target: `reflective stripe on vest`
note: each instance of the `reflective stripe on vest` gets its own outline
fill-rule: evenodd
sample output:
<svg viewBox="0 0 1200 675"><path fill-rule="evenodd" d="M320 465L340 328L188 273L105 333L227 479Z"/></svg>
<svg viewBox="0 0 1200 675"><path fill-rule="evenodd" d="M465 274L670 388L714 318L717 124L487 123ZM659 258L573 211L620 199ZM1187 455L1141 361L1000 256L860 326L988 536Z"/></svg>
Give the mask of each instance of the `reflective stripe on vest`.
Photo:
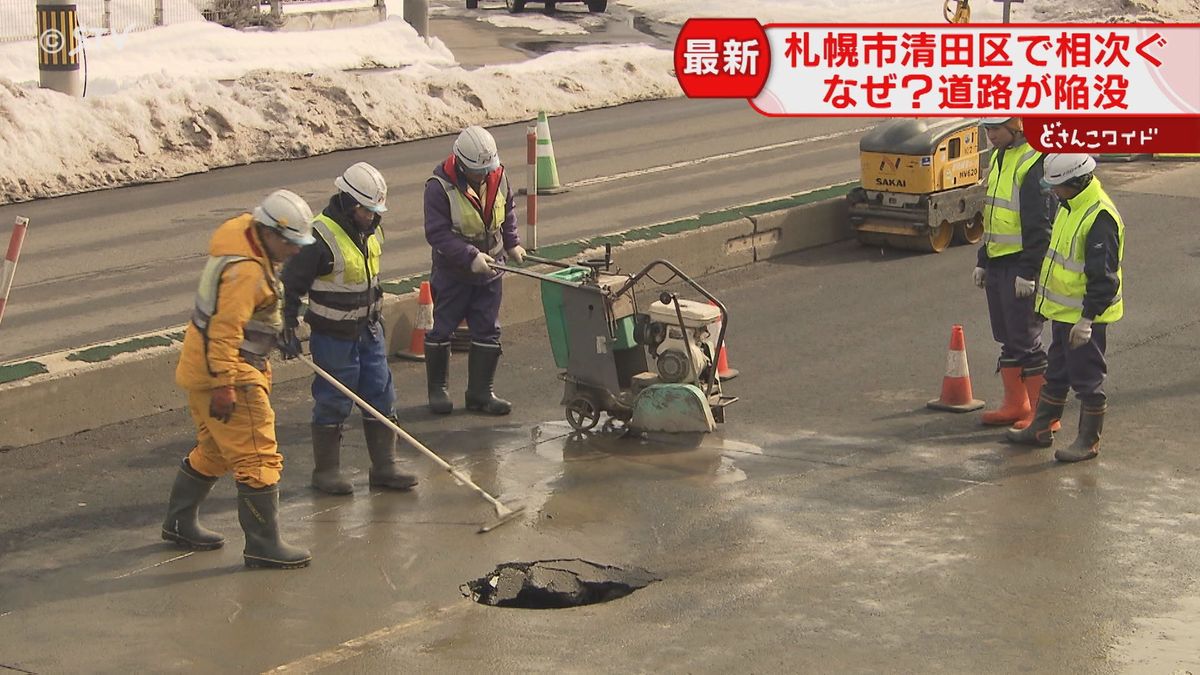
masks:
<svg viewBox="0 0 1200 675"><path fill-rule="evenodd" d="M999 161L1001 151L993 152L990 162L989 176L984 204L984 240L988 257L993 258L1020 252L1023 247L1020 208L1020 189L1025 177L1040 155L1026 143L1003 151L1004 162Z"/></svg>
<svg viewBox="0 0 1200 675"><path fill-rule="evenodd" d="M447 195L451 213L452 230L459 236L479 249L494 257L499 256L503 251L503 242L501 228L506 217L506 200L508 192L507 176L503 175L497 189L497 194L493 207L491 226L486 226L479 212L465 195L458 190L455 185L437 175L433 177L440 182Z"/></svg>
<svg viewBox="0 0 1200 675"><path fill-rule="evenodd" d="M243 339L238 351L253 364L261 369L265 363L265 358L276 343L276 339L282 328L281 304L282 292L276 280L270 280L277 302L255 310L243 328ZM209 325L217 307L221 275L228 265L245 261L257 262L252 258L240 256L209 257L201 276L195 300L191 321L206 338Z"/></svg>
<svg viewBox="0 0 1200 675"><path fill-rule="evenodd" d="M1083 305L1087 282L1084 270L1086 255L1086 241L1097 216L1105 210L1116 220L1119 241L1118 256L1118 292L1109 307L1094 320L1098 323L1112 323L1123 317L1123 268L1124 226L1121 217L1096 177L1090 184L1065 207L1059 209L1053 225L1050 245L1042 263L1035 310L1046 318L1066 323L1075 323L1082 317Z"/></svg>
<svg viewBox="0 0 1200 675"><path fill-rule="evenodd" d="M364 258L362 250L336 221L323 214L314 219L313 226L332 253L333 267L330 273L316 278L309 291L308 312L331 321L346 321L357 322L378 313L382 305L382 295L378 276L381 256L381 246L376 235L372 234L366 238L367 254Z"/></svg>

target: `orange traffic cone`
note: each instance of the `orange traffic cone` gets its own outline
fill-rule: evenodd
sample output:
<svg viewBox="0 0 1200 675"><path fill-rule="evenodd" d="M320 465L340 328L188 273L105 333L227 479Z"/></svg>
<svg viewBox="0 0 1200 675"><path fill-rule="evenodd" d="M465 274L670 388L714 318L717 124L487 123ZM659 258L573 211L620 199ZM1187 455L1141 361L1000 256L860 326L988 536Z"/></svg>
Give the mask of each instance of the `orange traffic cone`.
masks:
<svg viewBox="0 0 1200 675"><path fill-rule="evenodd" d="M429 281L422 281L419 290L417 315L411 337L409 350L397 352L397 357L417 361L424 361L426 357L424 348L426 332L433 328L433 304L430 285Z"/></svg>
<svg viewBox="0 0 1200 675"><path fill-rule="evenodd" d="M739 375L739 371L729 367L728 362L726 346L723 341L718 354L717 369L717 374L721 381L725 381L733 379ZM714 325L713 331L719 336L722 326L722 321L718 320ZM707 300L710 305L716 307L717 305L713 300Z"/></svg>
<svg viewBox="0 0 1200 675"><path fill-rule="evenodd" d="M945 374L940 398L929 402L926 407L938 410L957 412L967 412L980 409L985 405L984 401L974 399L970 379L963 327L957 324L952 326L952 330Z"/></svg>
<svg viewBox="0 0 1200 675"><path fill-rule="evenodd" d="M723 381L730 380L738 376L740 371L730 368L728 364L726 347L722 343L719 353L717 369L718 377Z"/></svg>

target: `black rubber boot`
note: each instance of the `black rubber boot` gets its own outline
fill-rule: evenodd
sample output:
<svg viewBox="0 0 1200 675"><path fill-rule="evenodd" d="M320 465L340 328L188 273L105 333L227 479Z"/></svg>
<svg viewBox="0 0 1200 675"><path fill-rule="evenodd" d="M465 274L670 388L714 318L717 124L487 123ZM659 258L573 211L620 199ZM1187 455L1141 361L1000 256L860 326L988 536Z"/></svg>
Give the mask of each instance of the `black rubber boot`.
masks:
<svg viewBox="0 0 1200 675"><path fill-rule="evenodd" d="M450 414L453 409L453 404L448 392L448 375L451 347L451 343L442 343L438 344L426 342L425 348L428 400L430 410L436 414Z"/></svg>
<svg viewBox="0 0 1200 675"><path fill-rule="evenodd" d="M402 490L409 490L419 482L415 476L400 471L396 460L396 434L392 429L375 419L364 419L363 424L367 447L372 465L369 474L369 486Z"/></svg>
<svg viewBox="0 0 1200 675"><path fill-rule="evenodd" d="M1098 405L1083 405L1081 410L1079 424L1078 435L1071 445L1064 449L1060 449L1055 452L1055 459L1062 462L1076 462L1088 460L1097 456L1099 452L1100 441L1106 409L1106 404L1102 403Z"/></svg>
<svg viewBox="0 0 1200 675"><path fill-rule="evenodd" d="M352 483L340 472L340 451L342 435L342 425L323 425L311 424L311 430L314 459L314 467L312 475L312 486L319 491L335 495L344 495L353 493Z"/></svg>
<svg viewBox="0 0 1200 675"><path fill-rule="evenodd" d="M510 402L496 397L493 392L494 378L501 352L500 345L483 345L472 342L468 360L468 384L465 399L467 409L493 415L507 415L512 411Z"/></svg>
<svg viewBox="0 0 1200 675"><path fill-rule="evenodd" d="M1058 398L1046 392L1043 387L1032 422L1026 428L1018 430L1011 428L1006 432L1006 438L1013 443L1043 447L1048 447L1052 445L1054 438L1053 423L1061 419L1066 403L1065 397Z"/></svg>
<svg viewBox="0 0 1200 675"><path fill-rule="evenodd" d="M205 476L195 471L185 458L182 462L170 494L167 515L162 528L162 538L184 548L195 550L214 550L223 546L225 539L221 534L207 529L200 525L198 519L198 509L201 502L207 497L218 478Z"/></svg>
<svg viewBox="0 0 1200 675"><path fill-rule="evenodd" d="M238 483L238 510L239 520L245 535L244 562L247 567L259 567L289 569L307 567L311 561L310 551L286 543L281 539L278 525L279 491L277 485L257 489L243 483Z"/></svg>

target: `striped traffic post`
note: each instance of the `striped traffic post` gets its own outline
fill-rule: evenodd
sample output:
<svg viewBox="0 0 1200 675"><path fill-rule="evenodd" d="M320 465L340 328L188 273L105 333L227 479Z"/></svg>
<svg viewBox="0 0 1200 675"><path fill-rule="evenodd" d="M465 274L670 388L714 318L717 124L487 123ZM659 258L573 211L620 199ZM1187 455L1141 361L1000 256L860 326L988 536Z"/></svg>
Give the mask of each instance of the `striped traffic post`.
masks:
<svg viewBox="0 0 1200 675"><path fill-rule="evenodd" d="M527 161L526 194L527 198L526 215L527 228L525 242L525 247L530 250L536 250L538 245L536 228L537 218L537 126L528 126L527 131Z"/></svg>
<svg viewBox="0 0 1200 675"><path fill-rule="evenodd" d="M79 42L80 32L76 5L70 0L43 0L36 5L39 81L40 87L54 90L70 96L82 97L84 89L80 60L81 48Z"/></svg>
<svg viewBox="0 0 1200 675"><path fill-rule="evenodd" d="M28 219L17 216L0 276L0 320L2 320L15 273L19 255L28 226Z"/></svg>

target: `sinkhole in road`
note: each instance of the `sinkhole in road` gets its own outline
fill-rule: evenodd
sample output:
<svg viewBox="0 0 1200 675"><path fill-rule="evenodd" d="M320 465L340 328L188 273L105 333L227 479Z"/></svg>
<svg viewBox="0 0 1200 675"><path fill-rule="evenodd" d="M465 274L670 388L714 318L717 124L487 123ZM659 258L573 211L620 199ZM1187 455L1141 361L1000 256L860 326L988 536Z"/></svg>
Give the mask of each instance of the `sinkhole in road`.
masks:
<svg viewBox="0 0 1200 675"><path fill-rule="evenodd" d="M648 571L637 567L626 568L600 564L580 559L552 559L529 562L508 562L498 565L495 570L483 577L468 582L461 587L464 596L483 605L527 609L558 609L606 602L626 596L660 579Z"/></svg>

